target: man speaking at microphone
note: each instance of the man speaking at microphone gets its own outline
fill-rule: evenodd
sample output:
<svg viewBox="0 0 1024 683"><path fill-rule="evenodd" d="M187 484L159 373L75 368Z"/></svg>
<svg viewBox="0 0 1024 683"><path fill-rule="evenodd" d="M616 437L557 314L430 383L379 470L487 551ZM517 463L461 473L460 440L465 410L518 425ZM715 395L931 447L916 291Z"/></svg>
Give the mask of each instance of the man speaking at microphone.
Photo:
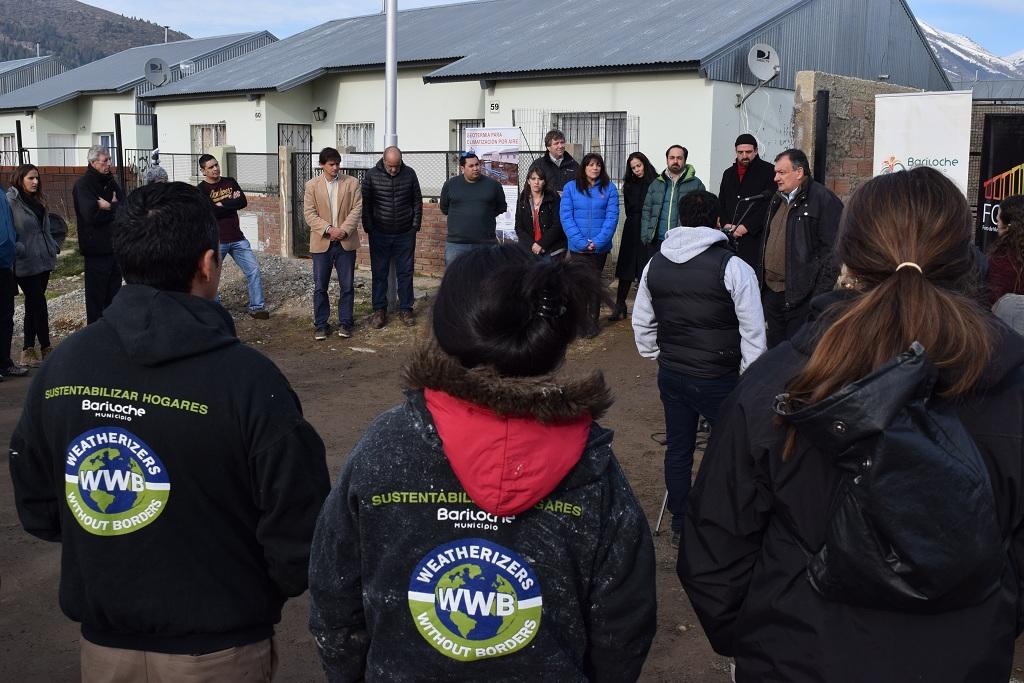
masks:
<svg viewBox="0 0 1024 683"><path fill-rule="evenodd" d="M757 139L747 132L738 136L735 142L736 161L733 165L724 171L718 195L722 206L722 227L736 239L737 254L757 272L761 270L761 234L764 228L769 199L777 188L774 180L775 166L759 157Z"/></svg>

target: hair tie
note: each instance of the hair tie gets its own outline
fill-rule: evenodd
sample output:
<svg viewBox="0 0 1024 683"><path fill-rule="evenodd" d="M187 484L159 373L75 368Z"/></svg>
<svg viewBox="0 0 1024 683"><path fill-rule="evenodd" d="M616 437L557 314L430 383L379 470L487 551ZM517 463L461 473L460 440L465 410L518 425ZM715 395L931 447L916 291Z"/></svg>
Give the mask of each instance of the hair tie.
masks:
<svg viewBox="0 0 1024 683"><path fill-rule="evenodd" d="M552 319L561 317L566 311L561 294L546 288L540 294L535 311L536 315L543 318Z"/></svg>
<svg viewBox="0 0 1024 683"><path fill-rule="evenodd" d="M895 272L897 272L903 268L908 267L913 268L923 275L923 271L919 265L913 262L903 262L896 267Z"/></svg>

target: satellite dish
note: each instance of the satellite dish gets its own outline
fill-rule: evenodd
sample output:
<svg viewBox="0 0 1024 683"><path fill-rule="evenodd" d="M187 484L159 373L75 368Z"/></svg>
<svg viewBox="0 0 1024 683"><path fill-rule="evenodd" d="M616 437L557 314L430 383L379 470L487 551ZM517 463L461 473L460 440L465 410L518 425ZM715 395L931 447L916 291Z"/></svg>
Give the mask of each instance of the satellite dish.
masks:
<svg viewBox="0 0 1024 683"><path fill-rule="evenodd" d="M151 84L158 87L168 82L170 75L170 70L166 61L160 58L151 58L144 64L144 75L147 81Z"/></svg>
<svg viewBox="0 0 1024 683"><path fill-rule="evenodd" d="M763 43L759 43L752 46L748 54L747 61L749 69L756 78L761 81L768 81L775 77L780 72L780 59L778 54L772 46Z"/></svg>
<svg viewBox="0 0 1024 683"><path fill-rule="evenodd" d="M194 71L195 65L192 60L183 60L178 66L180 72L182 76L186 76L190 74Z"/></svg>

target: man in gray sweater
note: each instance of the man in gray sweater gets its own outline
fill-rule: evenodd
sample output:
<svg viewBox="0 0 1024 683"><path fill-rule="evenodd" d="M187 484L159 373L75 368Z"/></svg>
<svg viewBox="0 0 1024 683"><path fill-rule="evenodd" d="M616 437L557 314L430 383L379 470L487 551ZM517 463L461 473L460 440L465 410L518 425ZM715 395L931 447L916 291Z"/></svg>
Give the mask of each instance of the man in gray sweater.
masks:
<svg viewBox="0 0 1024 683"><path fill-rule="evenodd" d="M475 248L496 244L496 217L507 211L507 204L502 186L495 180L483 175L480 160L476 154L470 153L459 158L463 175L453 177L446 181L442 189L439 205L441 212L448 217L445 256L446 265L450 264L456 257Z"/></svg>
<svg viewBox="0 0 1024 683"><path fill-rule="evenodd" d="M672 546L677 548L691 480L698 418L703 415L714 430L720 404L737 384L739 374L766 350L766 332L757 279L753 269L734 253L725 234L719 229L720 205L715 195L701 190L689 193L678 203L681 226L668 230L659 252L652 257L641 277L632 317L636 346L641 356L659 361L658 384L665 414L666 436L665 473L669 509L672 513Z"/></svg>

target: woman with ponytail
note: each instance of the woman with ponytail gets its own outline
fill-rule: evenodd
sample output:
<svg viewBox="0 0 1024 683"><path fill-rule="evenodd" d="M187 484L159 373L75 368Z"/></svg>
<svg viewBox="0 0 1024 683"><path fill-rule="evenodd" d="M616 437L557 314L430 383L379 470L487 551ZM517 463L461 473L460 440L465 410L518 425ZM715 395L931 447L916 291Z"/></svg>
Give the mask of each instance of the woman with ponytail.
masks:
<svg viewBox="0 0 1024 683"><path fill-rule="evenodd" d="M736 391L722 406L717 429L692 492L678 560L679 575L716 652L736 659L736 681L998 681L1010 677L1015 638L1024 626L1020 559L1024 558L1024 459L1024 344L977 302L970 208L954 184L932 168L921 168L871 179L856 192L843 214L836 254L844 269L836 290L813 300L811 321L790 341L768 352L744 374ZM835 529L855 527L864 520L836 519L837 510L858 509L871 520L898 518L925 495L949 484L924 475L933 466L958 465L958 452L935 425L947 417L963 435L979 464L974 473L984 482L974 499L956 490L910 512L932 521L912 539L941 550L936 556L910 558L912 549L885 542L885 535L836 539ZM899 455L917 465L899 474L910 483L899 497L884 497L871 458L858 462L856 478L839 467L846 452L837 442ZM860 564L850 583L823 585L821 567L829 562L828 549L866 542L881 559L877 568ZM912 386L903 399L881 391L876 402L857 402L858 391L910 359L917 359L927 381ZM969 525L980 498L992 512L983 547L948 547L959 520ZM889 599L885 590L863 590L877 574L902 587L907 577L924 578L926 588ZM826 407L842 415L815 432L797 417ZM961 578L953 586L928 573L939 564ZM922 446L942 445L935 463L914 458ZM909 410L925 417L917 422L898 421ZM995 558L983 568L979 557ZM882 416L881 404L894 408Z"/></svg>
<svg viewBox="0 0 1024 683"><path fill-rule="evenodd" d="M598 272L585 260L540 261L515 245L469 251L449 265L434 302L431 339L424 342L406 369L407 402L379 416L356 446L320 515L310 558L311 626L328 679L407 681L551 680L629 682L638 677L656 628L653 547L647 522L611 450L612 433L595 423L612 401L600 371L579 378L560 374L568 344L590 323L588 307L600 284Z"/></svg>

